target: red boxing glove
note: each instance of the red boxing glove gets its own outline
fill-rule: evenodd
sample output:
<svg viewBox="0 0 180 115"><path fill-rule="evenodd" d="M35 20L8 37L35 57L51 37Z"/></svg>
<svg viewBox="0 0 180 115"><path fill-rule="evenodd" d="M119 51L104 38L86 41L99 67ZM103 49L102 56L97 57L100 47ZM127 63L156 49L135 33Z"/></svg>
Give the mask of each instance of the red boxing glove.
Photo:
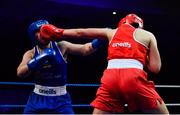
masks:
<svg viewBox="0 0 180 115"><path fill-rule="evenodd" d="M64 29L58 28L53 25L49 24L44 24L46 25L42 25L42 27L40 29L40 37L41 35L42 39L52 41L54 41L60 38L61 38L62 35L64 31Z"/></svg>

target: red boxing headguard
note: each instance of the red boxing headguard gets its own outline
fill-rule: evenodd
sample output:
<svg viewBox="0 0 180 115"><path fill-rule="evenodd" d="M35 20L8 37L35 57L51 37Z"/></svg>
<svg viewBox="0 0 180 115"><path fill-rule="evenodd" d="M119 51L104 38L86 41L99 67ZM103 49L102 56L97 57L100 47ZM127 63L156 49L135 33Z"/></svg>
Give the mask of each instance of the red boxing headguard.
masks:
<svg viewBox="0 0 180 115"><path fill-rule="evenodd" d="M143 20L135 14L128 14L125 18L121 19L119 23L118 22L118 27L125 23L126 23L133 25L131 24L136 23L140 26L137 27L142 28L143 28Z"/></svg>

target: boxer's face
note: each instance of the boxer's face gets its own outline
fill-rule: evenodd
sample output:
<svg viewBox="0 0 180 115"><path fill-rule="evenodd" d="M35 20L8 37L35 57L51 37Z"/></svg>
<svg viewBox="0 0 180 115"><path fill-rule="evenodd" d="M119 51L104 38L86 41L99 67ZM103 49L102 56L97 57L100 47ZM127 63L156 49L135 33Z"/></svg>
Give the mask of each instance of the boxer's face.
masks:
<svg viewBox="0 0 180 115"><path fill-rule="evenodd" d="M40 35L40 32L36 32L35 34L36 38L38 41L38 43L39 41L41 45L46 45L50 42L49 41L42 39Z"/></svg>

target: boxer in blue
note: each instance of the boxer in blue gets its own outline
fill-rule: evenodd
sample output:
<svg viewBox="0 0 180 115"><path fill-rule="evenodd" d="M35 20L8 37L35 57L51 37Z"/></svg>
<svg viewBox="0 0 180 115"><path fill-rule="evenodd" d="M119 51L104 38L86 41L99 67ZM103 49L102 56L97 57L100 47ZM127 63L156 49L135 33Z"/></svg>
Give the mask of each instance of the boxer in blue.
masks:
<svg viewBox="0 0 180 115"><path fill-rule="evenodd" d="M71 103L71 98L69 94L66 89L67 71L67 64L66 59L68 54L83 55L88 55L92 53L104 43L104 41L96 39L89 43L83 44L74 44L63 40L58 42L42 39L42 37L40 34L40 30L41 26L45 24L49 24L47 20L37 20L30 25L28 29L29 36L35 46L31 49L24 53L22 60L17 69L17 76L21 77L25 77L31 74L34 76L35 82L35 86L33 91L29 97L27 104L24 110L25 115L26 114L31 113L33 114L38 113L51 113L70 114L74 114L74 112ZM51 37L58 37L64 31L59 29L53 33L55 34Z"/></svg>

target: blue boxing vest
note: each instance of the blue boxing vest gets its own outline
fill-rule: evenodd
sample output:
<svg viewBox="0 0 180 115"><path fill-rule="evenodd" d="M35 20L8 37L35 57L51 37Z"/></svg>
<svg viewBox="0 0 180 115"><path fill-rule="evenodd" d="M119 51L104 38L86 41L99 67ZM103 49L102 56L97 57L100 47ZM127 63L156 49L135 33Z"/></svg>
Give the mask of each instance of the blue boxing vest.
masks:
<svg viewBox="0 0 180 115"><path fill-rule="evenodd" d="M55 59L53 63L52 64L52 60L51 63L47 61L45 64L43 64L42 68L39 69L34 71L34 76L33 74L35 82L35 83L43 86L62 86L66 84L67 76L67 63L63 57L62 53L61 52L58 47L56 42L50 42L50 48L54 49L58 58L58 63ZM36 45L35 49L35 53L34 56L36 56L40 54L38 47Z"/></svg>

